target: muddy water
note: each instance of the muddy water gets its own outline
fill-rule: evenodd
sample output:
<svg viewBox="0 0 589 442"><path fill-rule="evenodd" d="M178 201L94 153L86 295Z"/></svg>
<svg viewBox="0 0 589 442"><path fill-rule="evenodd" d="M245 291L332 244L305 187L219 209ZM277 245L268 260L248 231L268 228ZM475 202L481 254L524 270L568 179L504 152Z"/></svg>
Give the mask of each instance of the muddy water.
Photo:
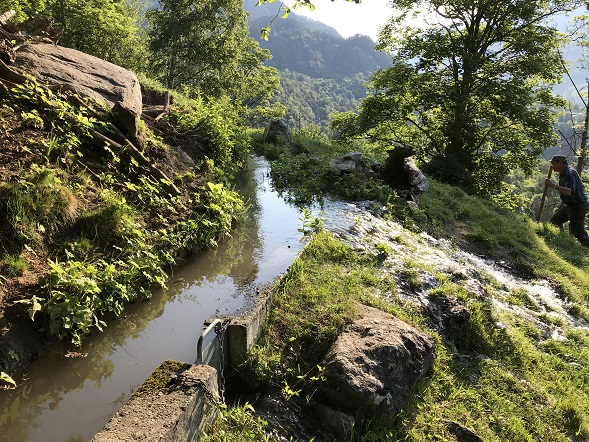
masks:
<svg viewBox="0 0 589 442"><path fill-rule="evenodd" d="M172 359L193 363L196 358L196 343L202 331L204 321L212 317L234 313L245 305L253 287L269 282L286 270L303 245L298 210L287 204L272 190L267 176L268 166L264 160L257 158L241 187L243 196L250 201L251 215L217 249L185 263L174 270L168 289L155 292L151 301L134 304L123 317L111 320L104 332L90 336L80 350L62 346L53 350L30 368L16 390L0 392L0 441L78 442L90 440L164 359Z"/></svg>

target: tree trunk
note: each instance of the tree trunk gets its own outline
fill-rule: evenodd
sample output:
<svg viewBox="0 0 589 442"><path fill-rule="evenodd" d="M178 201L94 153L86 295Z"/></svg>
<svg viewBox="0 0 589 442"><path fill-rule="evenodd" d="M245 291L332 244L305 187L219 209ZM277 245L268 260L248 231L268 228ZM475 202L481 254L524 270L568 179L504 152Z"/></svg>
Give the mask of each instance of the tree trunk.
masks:
<svg viewBox="0 0 589 442"><path fill-rule="evenodd" d="M582 134L581 145L576 169L580 176L584 167L585 160L587 156L587 135L589 127L589 110L587 106L585 108L585 115L584 128Z"/></svg>
<svg viewBox="0 0 589 442"><path fill-rule="evenodd" d="M169 90L166 90L164 100L164 112L168 112L170 107L170 94Z"/></svg>
<svg viewBox="0 0 589 442"><path fill-rule="evenodd" d="M9 21L16 13L16 11L12 10L10 10L0 14L0 25L3 25Z"/></svg>

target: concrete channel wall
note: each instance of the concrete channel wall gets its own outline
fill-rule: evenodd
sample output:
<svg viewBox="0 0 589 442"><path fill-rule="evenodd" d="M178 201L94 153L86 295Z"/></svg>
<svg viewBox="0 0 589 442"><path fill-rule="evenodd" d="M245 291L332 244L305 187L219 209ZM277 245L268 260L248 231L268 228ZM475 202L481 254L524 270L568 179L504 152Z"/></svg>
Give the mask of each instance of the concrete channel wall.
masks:
<svg viewBox="0 0 589 442"><path fill-rule="evenodd" d="M191 442L198 441L203 432L216 418L219 398L217 370L211 366L199 364L193 365L177 361L164 361L144 382L100 432L95 435L91 442L125 442L129 441L160 442ZM225 332L224 340L228 349L228 364L234 367L239 366L243 361L248 349L257 341L270 305L270 288L263 293L259 293L254 306L243 315L231 319Z"/></svg>

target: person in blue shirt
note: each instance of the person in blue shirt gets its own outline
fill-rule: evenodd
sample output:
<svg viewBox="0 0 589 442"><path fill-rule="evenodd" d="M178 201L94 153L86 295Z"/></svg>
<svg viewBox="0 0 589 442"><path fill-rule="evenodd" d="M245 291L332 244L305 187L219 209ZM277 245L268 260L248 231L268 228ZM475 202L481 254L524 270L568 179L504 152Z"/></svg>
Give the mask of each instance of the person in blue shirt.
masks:
<svg viewBox="0 0 589 442"><path fill-rule="evenodd" d="M558 185L549 179L545 179L545 184L559 192L562 203L551 218L550 222L560 227L566 222L570 222L569 227L570 233L577 238L580 243L585 247L589 247L589 236L585 229L585 217L589 209L589 204L587 195L582 181L579 175L575 169L569 166L566 156L562 155L554 155L551 160L552 169L559 174L559 178Z"/></svg>

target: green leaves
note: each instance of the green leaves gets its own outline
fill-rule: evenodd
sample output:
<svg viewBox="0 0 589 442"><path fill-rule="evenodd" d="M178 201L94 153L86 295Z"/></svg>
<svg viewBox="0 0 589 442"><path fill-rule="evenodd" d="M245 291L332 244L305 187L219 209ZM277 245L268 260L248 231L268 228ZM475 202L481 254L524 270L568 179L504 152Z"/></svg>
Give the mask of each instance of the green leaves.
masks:
<svg viewBox="0 0 589 442"><path fill-rule="evenodd" d="M35 295L33 295L32 298L28 299L20 300L15 301L15 303L27 304L31 306L28 310L29 315L32 321L33 319L34 321L35 314L40 311L42 310L42 306L41 302L45 300L44 298L39 298Z"/></svg>
<svg viewBox="0 0 589 442"><path fill-rule="evenodd" d="M86 263L74 260L63 262L57 260L49 262L50 269L41 282L41 286L48 294L47 299L33 298L31 309L35 312L43 310L49 315L50 321L49 325L50 333L61 338L69 338L75 345L80 345L83 337L94 327L101 330L107 325L100 318L109 312L119 315L127 303L137 299L141 296L148 297L150 288L155 284L165 288L166 275L156 254L151 252L147 244L140 242L133 253L128 253L126 257L109 263L101 259L92 263Z"/></svg>
<svg viewBox="0 0 589 442"><path fill-rule="evenodd" d="M136 0L90 0L82 2L74 0L63 0L59 2L39 2L31 15L39 15L52 18L56 26L64 30L59 42L60 45L74 48L121 66L140 71L144 66L146 46L141 27L143 4Z"/></svg>
<svg viewBox="0 0 589 442"><path fill-rule="evenodd" d="M558 12L540 1L485 2L484 7L477 1L433 1L426 12L438 18L428 22L441 22L444 26L415 27L395 18L383 30L378 48L390 51L394 56L392 66L375 74L372 83L375 91L362 102L356 119L341 119L334 126L345 136L367 135L385 148L398 144L412 147L418 158L426 164L425 170L443 181L461 186L469 192L489 195L500 191L500 183L514 160L529 170L541 151L551 146L555 139L552 125L558 100L554 98L547 83L558 80L562 74L562 65L557 49L561 43L561 36L544 21ZM408 14L417 2L398 0L392 4Z"/></svg>
<svg viewBox="0 0 589 442"><path fill-rule="evenodd" d="M260 32L260 38L264 40L268 41L268 37L270 33L271 29L270 27L263 27Z"/></svg>
<svg viewBox="0 0 589 442"><path fill-rule="evenodd" d="M12 384L15 388L17 384L16 383L7 373L0 371L0 381L11 384Z"/></svg>

